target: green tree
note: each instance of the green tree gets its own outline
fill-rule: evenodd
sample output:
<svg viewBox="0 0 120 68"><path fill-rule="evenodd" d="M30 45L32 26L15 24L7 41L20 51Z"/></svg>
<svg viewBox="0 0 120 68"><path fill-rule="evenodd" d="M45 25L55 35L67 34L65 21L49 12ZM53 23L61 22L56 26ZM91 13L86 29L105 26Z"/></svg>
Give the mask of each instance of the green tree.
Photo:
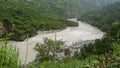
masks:
<svg viewBox="0 0 120 68"><path fill-rule="evenodd" d="M35 61L36 62L50 61L54 60L54 62L57 58L56 52L57 53L59 53L60 49L60 48L63 44L63 42L62 41L58 41L54 40L56 41L46 38L44 38L44 43L37 43L34 49L37 51L37 55Z"/></svg>

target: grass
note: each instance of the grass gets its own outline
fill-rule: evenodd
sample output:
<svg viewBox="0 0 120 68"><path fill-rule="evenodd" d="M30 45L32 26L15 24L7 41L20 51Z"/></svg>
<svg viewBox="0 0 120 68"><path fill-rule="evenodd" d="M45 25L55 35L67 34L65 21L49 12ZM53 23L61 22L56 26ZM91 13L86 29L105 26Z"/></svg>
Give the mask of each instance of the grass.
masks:
<svg viewBox="0 0 120 68"><path fill-rule="evenodd" d="M7 45L2 44L1 46L0 44L0 68L20 68L21 67L19 59L19 54L15 46L9 45L5 46Z"/></svg>

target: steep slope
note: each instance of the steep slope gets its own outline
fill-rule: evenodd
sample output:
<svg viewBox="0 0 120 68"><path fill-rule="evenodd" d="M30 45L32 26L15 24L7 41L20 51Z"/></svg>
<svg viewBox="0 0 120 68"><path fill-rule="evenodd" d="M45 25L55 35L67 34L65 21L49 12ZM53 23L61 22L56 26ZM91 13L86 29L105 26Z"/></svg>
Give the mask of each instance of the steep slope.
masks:
<svg viewBox="0 0 120 68"><path fill-rule="evenodd" d="M0 0L0 21L4 26L6 30L6 33L5 34L7 33L8 34L8 38L16 40L23 40L25 39L27 35L25 34L30 34L27 36L32 36L36 34L37 30L51 30L62 29L66 27L67 26L77 26L77 23L72 22L68 21L67 21L61 17L53 11L49 9L45 9L47 8L43 5L40 5L29 2L23 2L12 0L11 1L5 0ZM1 37L5 37L7 35L1 35L3 36Z"/></svg>
<svg viewBox="0 0 120 68"><path fill-rule="evenodd" d="M45 5L59 13L60 13L68 17L73 17L71 18L76 17L80 17L78 16L89 11L93 10L100 9L105 6L109 4L114 3L116 1L120 1L120 0L31 0L31 2L35 2L40 4L41 3ZM57 11L61 11L58 9L63 9L63 12L62 11L60 12Z"/></svg>
<svg viewBox="0 0 120 68"><path fill-rule="evenodd" d="M61 61L57 63L56 64L56 61L54 65L54 61L50 63L51 59L47 61L42 63L43 64L39 63L38 64L38 65L42 64L41 65L40 67L49 68L71 68L69 67L74 68L98 68L96 67L101 68L112 68L110 67L116 68L120 68L119 64L120 60L119 57L120 57L119 53L120 55L120 15L119 17L120 13L119 11L120 11L119 5L120 7L120 2L116 3L109 5L106 7L102 9L100 10L102 11L94 11L86 14L83 20L84 21L86 21L94 25L95 24L100 26L98 27L104 28L108 27L107 31L106 32L106 36L105 34L104 38L98 39L94 41L96 42L88 45L84 45L84 47L82 47L80 52L80 54L77 50L76 53L73 58L67 57ZM79 58L76 60L79 61L80 62L74 62L73 60L77 59L75 58ZM70 51L68 52L67 50L67 53L70 53ZM37 52L41 52L40 50ZM50 58L52 57L48 57L48 59ZM40 61L39 59L38 57L38 61ZM83 17L79 18L82 19L82 18ZM87 63L86 61L87 59ZM118 23L115 23L116 22ZM39 54L40 56L40 53ZM84 62L81 62L82 61Z"/></svg>
<svg viewBox="0 0 120 68"><path fill-rule="evenodd" d="M82 15L79 19L80 20L84 21L98 27L99 28L104 31L107 31L113 23L120 23L120 15L119 17L120 13L119 11L120 11L119 5L120 7L120 2L115 2L117 3L111 4L103 8L99 11L88 12L88 13Z"/></svg>

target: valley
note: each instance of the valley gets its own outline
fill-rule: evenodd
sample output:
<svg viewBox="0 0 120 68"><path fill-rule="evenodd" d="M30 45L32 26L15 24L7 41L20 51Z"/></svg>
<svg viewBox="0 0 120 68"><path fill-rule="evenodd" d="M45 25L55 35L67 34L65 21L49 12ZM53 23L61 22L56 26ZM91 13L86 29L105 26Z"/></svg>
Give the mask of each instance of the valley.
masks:
<svg viewBox="0 0 120 68"><path fill-rule="evenodd" d="M22 62L23 64L25 61L26 54L27 48L27 44L28 46L27 61L27 63L33 61L35 59L36 53L34 50L34 48L37 42L43 43L41 42L43 42L43 38L46 38L47 37L51 39L55 40L55 35L56 33L56 38L57 40L61 40L65 41L65 45L68 46L72 46L73 43L81 41L92 40L99 39L103 37L104 33L102 32L98 29L97 28L86 23L80 22L82 21L77 21L79 24L79 26L77 27L68 27L64 30L58 31L59 32L54 32L50 33L44 32L43 33L39 32L38 33L36 36L29 38L22 42L10 41L10 43L16 45L16 46L18 49L20 53L20 59ZM71 20L76 22L76 20L77 19L69 19Z"/></svg>
<svg viewBox="0 0 120 68"><path fill-rule="evenodd" d="M120 4L120 0L0 0L0 68L120 68L120 14L120 7L119 9Z"/></svg>

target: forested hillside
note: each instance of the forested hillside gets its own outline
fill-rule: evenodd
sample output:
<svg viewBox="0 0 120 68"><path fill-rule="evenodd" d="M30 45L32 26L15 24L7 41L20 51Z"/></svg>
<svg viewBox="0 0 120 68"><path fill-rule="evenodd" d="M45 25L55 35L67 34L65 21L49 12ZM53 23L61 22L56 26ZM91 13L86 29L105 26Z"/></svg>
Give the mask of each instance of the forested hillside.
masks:
<svg viewBox="0 0 120 68"><path fill-rule="evenodd" d="M47 6L49 8L57 12L59 13L57 14L62 14L63 15L71 18L76 17L80 17L78 16L89 11L101 9L103 7L107 5L115 2L116 1L120 1L120 0L31 0L31 2L35 2L39 4L41 4L42 2L42 4Z"/></svg>
<svg viewBox="0 0 120 68"><path fill-rule="evenodd" d="M48 40L50 41L46 42L47 40L42 44L37 44L35 48L35 49L38 53L36 59L33 63L33 64L28 65L28 67L33 65L33 68L34 68L34 64L40 65L37 67L42 68L40 67L45 68L120 68L120 50L120 16L119 16L120 14L119 9L120 11L119 5L120 7L120 2L116 2L116 3L109 5L103 8L99 11L95 11L84 14L84 16L80 18L80 20L85 21L99 28L100 28L106 32L106 33L103 38L95 40L95 42L84 46L80 48L80 52L78 51L76 51L73 57L69 57L71 56L69 55L71 51L68 49L64 50L66 57L59 61L57 59L57 63L56 61L53 61L55 57L55 55L52 56L52 58L49 54L45 55L49 51L46 51L44 47L42 49L41 45L46 45L47 43L48 47L49 47L49 43L55 45L54 41ZM48 48L51 49L53 49L52 48ZM55 50L54 50L55 52L57 51ZM59 43L58 46L60 45ZM59 49L58 50L59 52Z"/></svg>
<svg viewBox="0 0 120 68"><path fill-rule="evenodd" d="M1 41L1 39L5 41L5 44L0 43L0 67L3 68L120 68L120 7L120 2L115 2L116 0L0 0L0 35L4 38L0 38ZM85 22L95 26L106 32L103 38L94 40L94 43L84 45L83 47L78 48L78 51L72 52L71 52L69 48L62 48L63 44L64 46L64 41L57 40L53 40L46 38L45 37L42 43L37 43L34 49L37 52L35 60L30 63L26 64L28 47L31 44L26 44L27 48L26 53L26 59L23 65L19 60L19 53L17 49L11 45L7 44L7 39L17 40L21 41L36 34L38 29L39 30L50 30L63 29L67 27L68 26L78 26L78 23L73 22L65 20L64 18L72 17L75 17L80 16L79 20L81 20ZM61 52L64 53L64 57L62 57L62 58L58 56ZM113 3L115 1L114 5L109 3ZM34 40L32 40L31 45L33 41ZM28 39L27 42L25 43L28 43ZM109 4L111 4L110 5L106 5ZM73 54L73 56L70 55ZM32 56L33 55L29 56L32 57ZM105 6L107 7L102 7ZM90 11L92 12L87 12Z"/></svg>
<svg viewBox="0 0 120 68"><path fill-rule="evenodd" d="M80 15L89 11L100 9L108 4L110 4L119 0L92 0L94 1L88 0L55 0L0 0L0 19L0 24L5 26L0 26L3 27L2 30L0 30L2 37L5 37L5 34L6 30L11 38L11 39L18 40L24 40L26 36L27 33L29 33L29 36L32 36L36 34L37 30L41 29L42 30L49 30L62 29L66 27L67 26L77 26L78 24L73 22L67 21L66 22L65 18L71 18L80 16Z"/></svg>
<svg viewBox="0 0 120 68"><path fill-rule="evenodd" d="M32 2L26 2L11 0L0 0L0 22L3 26L2 27L4 26L3 30L0 32L3 32L2 35L3 33L2 37L3 37L7 36L5 35L6 33L9 34L10 39L17 40L24 40L26 36L26 34L29 34L29 36L32 36L36 34L37 30L50 30L63 29L67 26L76 26L79 24L72 22L68 21L63 18L59 15L54 12L53 10L47 9L44 5L31 3Z"/></svg>
<svg viewBox="0 0 120 68"><path fill-rule="evenodd" d="M47 53L47 51L44 51L44 48L41 48L40 45L44 45L48 44L49 46L48 42L44 42L44 44L37 44L35 49L38 53L37 58L36 56L35 64L40 65L39 68L41 67L45 68L49 67L47 68L100 68L120 68L120 64L119 66L120 60L120 42L120 12L119 12L120 10L119 5L120 7L120 2L116 2L116 3L109 5L103 8L99 11L95 11L84 14L81 18L80 16L80 20L87 22L99 28L100 28L106 32L106 33L102 39L98 39L94 41L96 42L88 45L84 45L81 49L80 47L80 52L78 51L76 51L73 57L68 56L69 52L70 53L69 49L65 50L65 51L67 55L62 61L58 61L57 64L55 61L51 61L55 58L54 54L52 57L48 55L44 55L40 52L43 51L43 53ZM47 62L44 62L45 60ZM33 65L34 67L34 62ZM53 44L54 46L54 43ZM44 61L43 60L44 58ZM50 66L47 66L48 65Z"/></svg>
<svg viewBox="0 0 120 68"><path fill-rule="evenodd" d="M116 2L116 3L109 5L103 8L99 11L88 12L88 13L82 15L79 19L80 20L84 21L93 25L99 28L104 31L107 31L113 23L120 23L120 11L119 13L120 9L119 5L120 7L120 2Z"/></svg>

